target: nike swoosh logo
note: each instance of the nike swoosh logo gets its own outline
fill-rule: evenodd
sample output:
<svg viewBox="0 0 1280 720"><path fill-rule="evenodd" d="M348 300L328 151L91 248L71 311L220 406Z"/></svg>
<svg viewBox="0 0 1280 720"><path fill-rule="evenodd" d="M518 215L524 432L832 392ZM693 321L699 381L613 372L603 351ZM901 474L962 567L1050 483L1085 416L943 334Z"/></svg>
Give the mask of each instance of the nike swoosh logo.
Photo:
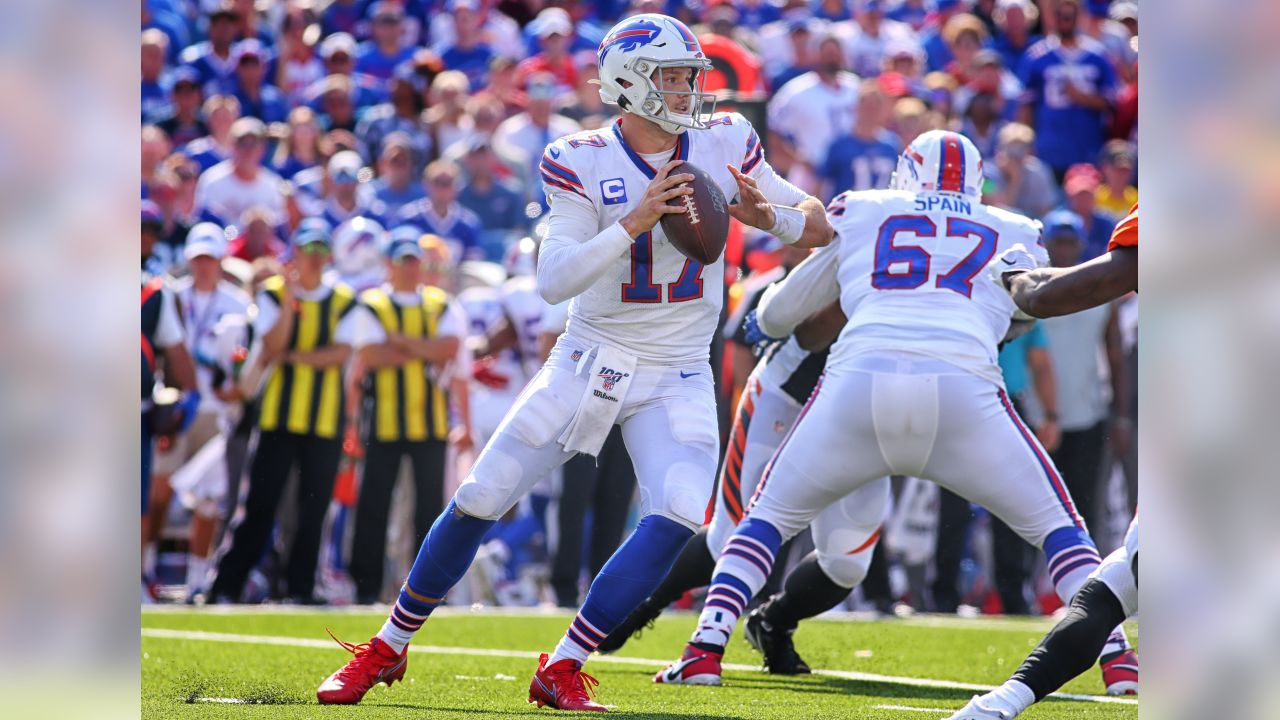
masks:
<svg viewBox="0 0 1280 720"><path fill-rule="evenodd" d="M668 682L674 683L678 681L683 670L687 666L704 658L706 656L696 656L682 659L670 667L664 674L664 680Z"/></svg>
<svg viewBox="0 0 1280 720"><path fill-rule="evenodd" d="M560 154L559 150L553 147L554 148L550 148L550 154L551 154L553 158L558 158Z"/></svg>
<svg viewBox="0 0 1280 720"><path fill-rule="evenodd" d="M684 371L680 371L680 376L683 380L693 376L700 374L699 372L695 372L686 374Z"/></svg>
<svg viewBox="0 0 1280 720"><path fill-rule="evenodd" d="M1010 259L1006 258L1001 258L1002 262L1009 265L1013 265L1014 261Z"/></svg>

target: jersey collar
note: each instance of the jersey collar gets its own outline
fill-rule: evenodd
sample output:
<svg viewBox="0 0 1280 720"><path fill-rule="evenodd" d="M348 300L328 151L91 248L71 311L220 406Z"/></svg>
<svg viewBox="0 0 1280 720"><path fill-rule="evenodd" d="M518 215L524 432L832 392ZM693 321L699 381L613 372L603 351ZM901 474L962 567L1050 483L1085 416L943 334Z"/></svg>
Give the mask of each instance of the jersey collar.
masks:
<svg viewBox="0 0 1280 720"><path fill-rule="evenodd" d="M620 118L612 125L612 130L624 152L632 162L648 179L652 180L656 175L657 170L627 144L620 130L621 122ZM689 137L690 133L686 131L677 136L677 142L671 158L687 161L689 156L690 141Z"/></svg>

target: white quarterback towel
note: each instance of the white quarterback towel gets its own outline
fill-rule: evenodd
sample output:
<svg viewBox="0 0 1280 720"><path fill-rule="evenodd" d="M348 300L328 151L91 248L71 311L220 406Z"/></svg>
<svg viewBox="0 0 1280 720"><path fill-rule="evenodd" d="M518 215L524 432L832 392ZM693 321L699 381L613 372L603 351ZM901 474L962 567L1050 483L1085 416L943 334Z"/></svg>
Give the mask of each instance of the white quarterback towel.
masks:
<svg viewBox="0 0 1280 720"><path fill-rule="evenodd" d="M558 440L567 452L575 452L598 456L618 416L637 364L636 358L615 347L601 344L593 353L584 353L575 369L575 375L580 374L584 366L590 368L591 376L578 408Z"/></svg>

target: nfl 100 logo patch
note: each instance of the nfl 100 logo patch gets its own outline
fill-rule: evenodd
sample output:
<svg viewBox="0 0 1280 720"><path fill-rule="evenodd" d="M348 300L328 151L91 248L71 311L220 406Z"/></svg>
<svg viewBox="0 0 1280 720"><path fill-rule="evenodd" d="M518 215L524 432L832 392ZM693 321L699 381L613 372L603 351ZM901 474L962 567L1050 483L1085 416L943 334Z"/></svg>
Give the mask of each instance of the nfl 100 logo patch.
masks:
<svg viewBox="0 0 1280 720"><path fill-rule="evenodd" d="M627 197L625 187L625 181L621 178L604 179L600 183L602 202L605 205L621 204L627 202Z"/></svg>
<svg viewBox="0 0 1280 720"><path fill-rule="evenodd" d="M629 373L624 373L607 367L602 367L598 375L603 381L603 389L606 391L612 391L618 382L625 377L629 377Z"/></svg>

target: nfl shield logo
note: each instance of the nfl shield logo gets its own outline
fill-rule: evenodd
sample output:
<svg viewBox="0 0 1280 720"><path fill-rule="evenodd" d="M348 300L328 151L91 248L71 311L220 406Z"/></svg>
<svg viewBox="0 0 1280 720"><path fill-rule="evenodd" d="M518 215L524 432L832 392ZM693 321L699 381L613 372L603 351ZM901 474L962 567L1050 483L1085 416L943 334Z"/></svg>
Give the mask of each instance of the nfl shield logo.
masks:
<svg viewBox="0 0 1280 720"><path fill-rule="evenodd" d="M582 350L575 350L571 355L571 361L576 362L580 360L583 354Z"/></svg>

